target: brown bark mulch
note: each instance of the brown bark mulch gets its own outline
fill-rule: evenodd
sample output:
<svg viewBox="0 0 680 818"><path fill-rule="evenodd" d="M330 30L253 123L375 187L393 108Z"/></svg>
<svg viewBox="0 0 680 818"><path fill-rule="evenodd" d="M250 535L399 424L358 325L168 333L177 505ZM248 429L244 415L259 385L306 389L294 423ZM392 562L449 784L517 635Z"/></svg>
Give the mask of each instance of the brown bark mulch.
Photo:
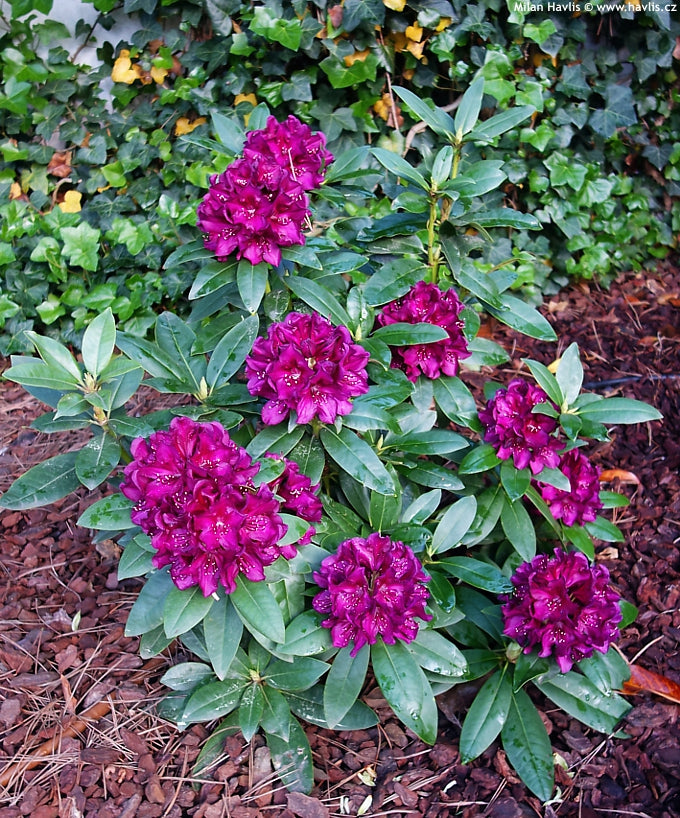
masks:
<svg viewBox="0 0 680 818"><path fill-rule="evenodd" d="M327 818L344 815L491 818L632 816L666 818L680 817L680 705L650 692L630 697L634 707L621 726L628 738L609 738L590 730L539 699L556 755L558 788L552 803L541 806L510 769L498 742L472 764L461 764L456 741L471 691L460 685L441 698L440 740L430 749L397 723L376 689L368 689L365 699L382 717L378 728L337 734L311 726L307 730L315 760L316 787L310 796L283 791L272 770L268 750L259 735L248 745L239 737L230 737L216 766L198 779L192 775L193 764L209 731L203 724L182 732L157 716L153 707L163 693L158 680L173 659L172 652L144 663L137 653L138 639L124 637L124 623L140 582L116 580L117 545L110 540L93 545L88 531L77 528L74 521L95 496L81 492L49 507L25 512L2 511L0 525L0 818L136 818ZM663 422L613 428L612 442L588 449L602 469L615 471L608 486L628 495L631 506L616 511L615 520L625 533L624 544L598 544L597 558L606 564L621 595L640 609L637 622L626 629L618 645L625 656L640 666L680 683L680 381L680 269L663 262L654 273L626 274L608 290L582 283L549 299L542 309L561 338L559 349L494 326L494 337L518 359L527 357L549 363L573 340L581 347L588 388L601 394L633 397L652 403L666 416ZM67 436L51 438L27 428L42 408L16 385L0 384L0 490L28 467L76 443ZM509 377L517 370L510 366L500 377Z"/></svg>

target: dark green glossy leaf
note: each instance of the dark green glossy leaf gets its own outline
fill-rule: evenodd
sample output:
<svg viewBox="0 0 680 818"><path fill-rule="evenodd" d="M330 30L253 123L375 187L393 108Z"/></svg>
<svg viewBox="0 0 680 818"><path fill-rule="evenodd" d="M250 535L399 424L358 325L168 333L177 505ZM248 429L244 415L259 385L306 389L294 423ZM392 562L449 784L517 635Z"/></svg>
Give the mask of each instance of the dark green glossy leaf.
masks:
<svg viewBox="0 0 680 818"><path fill-rule="evenodd" d="M148 578L139 593L128 615L125 630L125 636L136 636L155 629L163 624L163 608L165 599L170 590L175 587L167 571L163 570L152 573Z"/></svg>
<svg viewBox="0 0 680 818"><path fill-rule="evenodd" d="M551 798L554 786L554 768L551 743L541 717L526 692L520 689L512 694L506 720L503 726L501 735L503 746L509 760L527 787L543 802L547 801Z"/></svg>
<svg viewBox="0 0 680 818"><path fill-rule="evenodd" d="M430 550L432 554L443 553L457 546L470 528L475 518L477 511L477 499L471 495L462 498L451 505L440 520L434 532Z"/></svg>
<svg viewBox="0 0 680 818"><path fill-rule="evenodd" d="M285 279L286 285L292 290L294 294L322 316L330 320L337 325L349 326L351 320L345 309L334 295L327 289L313 280L295 276L290 276Z"/></svg>
<svg viewBox="0 0 680 818"><path fill-rule="evenodd" d="M403 643L397 642L393 645L386 645L380 640L371 646L371 660L374 673L382 693L400 720L428 744L435 744L438 722L437 709L430 685L421 669Z"/></svg>
<svg viewBox="0 0 680 818"><path fill-rule="evenodd" d="M371 446L347 428L342 428L339 434L330 428L323 428L320 433L320 441L328 453L338 465L359 482L364 484L369 488L382 494L392 495L396 494L393 479Z"/></svg>
<svg viewBox="0 0 680 818"><path fill-rule="evenodd" d="M265 704L264 694L261 684L252 683L244 690L238 711L239 726L246 742L250 741L257 730L264 712Z"/></svg>
<svg viewBox="0 0 680 818"><path fill-rule="evenodd" d="M399 322L380 327L373 332L371 337L388 345L401 347L411 345L426 344L441 341L448 338L448 333L443 327L429 323L399 323Z"/></svg>
<svg viewBox="0 0 680 818"><path fill-rule="evenodd" d="M230 595L230 599L238 614L248 629L260 633L275 642L282 643L285 638L285 627L282 614L276 600L268 586L265 582L252 582L239 575L236 580L237 587Z"/></svg>
<svg viewBox="0 0 680 818"><path fill-rule="evenodd" d="M123 530L134 527L129 515L133 508L133 503L121 494L116 493L97 501L86 509L77 521L78 525L85 528L110 531Z"/></svg>
<svg viewBox="0 0 680 818"><path fill-rule="evenodd" d="M180 728L193 723L210 721L226 715L231 712L237 707L246 688L249 684L241 679L226 679L226 680L209 683L202 686L190 696L186 703L180 722Z"/></svg>
<svg viewBox="0 0 680 818"><path fill-rule="evenodd" d="M203 631L206 645L211 664L217 677L221 679L225 678L228 672L239 646L243 629L243 624L231 603L230 596L220 594L203 618Z"/></svg>
<svg viewBox="0 0 680 818"><path fill-rule="evenodd" d="M198 586L183 590L176 587L171 588L166 597L163 608L163 622L167 637L176 637L191 629L203 619L215 601L212 596L205 597Z"/></svg>
<svg viewBox="0 0 680 818"><path fill-rule="evenodd" d="M284 740L273 733L266 733L267 744L270 750L273 765L283 784L288 791L295 791L307 793L311 790L314 782L312 754L307 737L296 719L291 719L288 740Z"/></svg>
<svg viewBox="0 0 680 818"><path fill-rule="evenodd" d="M530 561L536 555L536 533L531 517L520 499L513 501L507 500L503 506L500 518L503 531L517 553L521 556L524 561Z"/></svg>
<svg viewBox="0 0 680 818"><path fill-rule="evenodd" d="M365 680L368 665L370 649L365 645L354 657L350 656L353 647L349 646L339 650L334 659L325 681L323 698L325 719L329 727L333 728L340 724L357 700Z"/></svg>
<svg viewBox="0 0 680 818"><path fill-rule="evenodd" d="M119 463L121 456L121 447L113 438L108 435L100 433L87 442L83 448L78 452L75 463L76 473L79 481L87 488L91 490L99 486Z"/></svg>
<svg viewBox="0 0 680 818"><path fill-rule="evenodd" d="M76 451L64 454L57 455L33 467L18 478L0 498L0 507L15 510L21 510L35 508L55 502L79 487L80 483L76 473L75 465L77 457Z"/></svg>
<svg viewBox="0 0 680 818"><path fill-rule="evenodd" d="M500 733L506 721L510 707L512 695L512 686L505 671L497 671L483 685L469 709L462 726L459 743L462 763L468 763L477 757L487 749Z"/></svg>
<svg viewBox="0 0 680 818"><path fill-rule="evenodd" d="M469 557L450 557L436 562L437 566L470 586L495 594L503 594L512 592L513 586L509 579L494 565Z"/></svg>
<svg viewBox="0 0 680 818"><path fill-rule="evenodd" d="M228 382L238 371L251 349L258 332L259 322L257 315L251 315L230 329L219 342L211 354L206 373L207 386L219 388Z"/></svg>

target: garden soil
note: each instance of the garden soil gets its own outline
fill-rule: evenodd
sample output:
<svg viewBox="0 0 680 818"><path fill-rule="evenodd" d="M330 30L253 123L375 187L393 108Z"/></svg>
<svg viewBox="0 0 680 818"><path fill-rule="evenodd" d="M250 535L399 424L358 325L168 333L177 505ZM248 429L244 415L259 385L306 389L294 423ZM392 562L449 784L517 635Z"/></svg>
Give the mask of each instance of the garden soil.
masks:
<svg viewBox="0 0 680 818"><path fill-rule="evenodd" d="M124 636L125 619L140 586L137 580L116 581L117 545L112 540L92 544L90 532L75 527L75 519L99 494L82 492L41 510L2 512L0 519L0 818L138 818L328 818L342 815L519 818L598 818L617 816L680 817L680 703L680 619L680 268L664 261L654 273L626 274L608 289L582 283L547 299L542 309L560 337L559 347L518 336L495 322L484 329L518 362L492 376L509 381L527 357L549 364L573 340L581 346L587 388L602 395L638 398L653 404L666 416L663 422L613 428L611 442L592 445L589 452L602 469L606 488L621 491L631 500L628 508L615 510L615 521L625 533L624 543L597 543L597 560L607 566L621 595L639 608L638 620L624 631L618 647L634 666L666 677L629 696L632 709L620 727L624 736L612 738L594 732L537 697L555 751L557 787L554 800L543 806L518 780L498 743L471 764L461 764L457 743L461 723L475 687L459 685L440 698L440 727L437 745L429 748L396 721L375 685L368 685L363 697L380 715L380 726L369 730L336 733L310 726L306 729L313 750L316 784L311 795L285 792L272 771L268 749L259 735L248 744L232 735L212 768L196 777L193 764L210 731L202 724L181 732L154 713L163 691L158 681L169 665L181 658L175 650L149 661L140 660L137 639ZM4 381L0 387L0 489L30 466L79 443L75 436L47 436L31 431L30 423L43 409L18 386ZM156 408L149 390L134 409L142 414ZM468 384L480 384L482 376L463 374Z"/></svg>

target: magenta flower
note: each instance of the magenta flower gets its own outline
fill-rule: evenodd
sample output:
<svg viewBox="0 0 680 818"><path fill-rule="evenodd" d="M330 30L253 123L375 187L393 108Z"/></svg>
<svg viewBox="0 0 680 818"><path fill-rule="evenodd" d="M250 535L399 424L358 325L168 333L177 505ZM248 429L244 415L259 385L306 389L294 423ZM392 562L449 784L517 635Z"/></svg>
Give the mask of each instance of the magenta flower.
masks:
<svg viewBox="0 0 680 818"><path fill-rule="evenodd" d="M252 581L264 580L264 569L280 556L289 559L296 555L296 547L277 545L287 529L280 516L280 504L269 485L254 486L253 478L260 468L245 450L233 442L220 423L200 423L186 417L176 417L171 422L169 430L154 432L148 439L138 438L131 445L133 461L126 466L120 491L135 503L130 519L149 535L156 551L152 563L159 568L170 564L170 576L179 589L199 585L205 597L214 593L220 584L230 593L236 588L236 576L240 573Z"/></svg>
<svg viewBox="0 0 680 818"><path fill-rule="evenodd" d="M479 411L478 416L485 428L484 440L494 446L498 457L504 461L512 457L516 469L523 469L529 466L534 476L545 468L557 468L559 464L559 452L564 446L553 434L557 428L557 420L547 415L531 412L535 406L546 402L554 406L542 389L520 379L513 379L506 388L499 389L484 409Z"/></svg>
<svg viewBox="0 0 680 818"><path fill-rule="evenodd" d="M205 233L204 243L206 248L212 250L219 261L224 261L234 252L237 259L245 258L254 265L265 261L277 267L281 262L281 247L304 244L303 226L308 215L308 200L301 185L295 181L290 174L271 161L245 158L234 161L222 174L211 176L209 190L198 207L198 227Z"/></svg>
<svg viewBox="0 0 680 818"><path fill-rule="evenodd" d="M599 510L604 508L599 496L599 469L591 463L587 456L578 449L573 449L562 455L559 464L560 469L570 481L571 491L561 490L550 485L538 483L542 498L547 502L555 519L560 519L568 526L594 521Z"/></svg>
<svg viewBox="0 0 680 818"><path fill-rule="evenodd" d="M333 160L333 155L325 149L326 140L323 132L312 133L310 127L300 122L295 116L291 115L281 124L272 115L268 118L265 128L248 133L243 151L244 157L250 160L263 158L278 165L306 190L318 188L323 181L326 168Z"/></svg>
<svg viewBox="0 0 680 818"><path fill-rule="evenodd" d="M403 543L373 532L365 539L359 537L346 540L339 545L336 553L324 559L318 572L314 572L314 579L323 590L315 596L312 603L315 610L329 616L320 624L330 629L333 646L344 647L353 642L352 657L366 644L375 644L379 635L386 644L394 644L398 638L407 643L415 639L420 625L414 619L428 620L432 618L424 609L429 593L425 585L428 579L413 551Z"/></svg>
<svg viewBox="0 0 680 818"><path fill-rule="evenodd" d="M247 386L250 393L268 399L262 411L262 420L269 425L277 424L287 417L290 411L296 411L298 424L309 423L316 415L323 423L333 423L338 416L347 414L353 409L350 399L368 391L366 366L370 354L352 341L349 331L344 326L334 326L326 319L316 314L290 313L284 321L272 324L266 337L257 338L246 361Z"/></svg>
<svg viewBox="0 0 680 818"><path fill-rule="evenodd" d="M595 650L605 653L618 636L617 625L623 618L618 603L619 597L609 583L609 571L602 565L591 566L584 554L577 552L567 553L556 547L553 557L538 555L530 562L521 564L511 579L515 589L502 608L505 625L504 633L523 647L525 653L530 653L538 644L540 657L554 656L562 673L568 672L574 663L592 655Z"/></svg>
<svg viewBox="0 0 680 818"><path fill-rule="evenodd" d="M448 334L448 338L440 341L392 349L392 367L402 369L410 381L415 382L421 373L432 380L443 375L453 376L457 374L460 360L471 356L463 333L464 323L459 317L463 307L454 289L443 291L435 284L420 281L415 284L406 295L385 305L376 320L380 326L401 322L408 323L428 323L442 327Z"/></svg>
<svg viewBox="0 0 680 818"><path fill-rule="evenodd" d="M285 464L283 472L276 478L268 483L269 487L281 500L282 510L287 511L308 522L319 522L322 517L323 506L317 495L319 490L319 484L312 485L310 478L300 472L299 465L295 462L274 454L268 454L267 456L274 459L283 459ZM314 527L310 527L298 542L299 546L308 544L316 531Z"/></svg>

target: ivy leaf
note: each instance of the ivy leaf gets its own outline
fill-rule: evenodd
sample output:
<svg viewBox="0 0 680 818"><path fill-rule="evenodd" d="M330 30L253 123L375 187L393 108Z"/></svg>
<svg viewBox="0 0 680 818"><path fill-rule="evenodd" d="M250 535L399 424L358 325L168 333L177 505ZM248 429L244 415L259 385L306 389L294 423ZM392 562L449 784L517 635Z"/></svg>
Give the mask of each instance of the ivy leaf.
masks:
<svg viewBox="0 0 680 818"><path fill-rule="evenodd" d="M64 243L63 254L73 266L78 266L88 271L93 272L97 270L99 261L99 242L101 235L101 231L91 227L85 221L75 227L63 227L60 231L60 235Z"/></svg>
<svg viewBox="0 0 680 818"><path fill-rule="evenodd" d="M637 122L637 115L635 110L631 88L613 83L608 83L604 91L605 107L593 112L590 117L589 124L595 132L606 138L613 136L617 129Z"/></svg>

